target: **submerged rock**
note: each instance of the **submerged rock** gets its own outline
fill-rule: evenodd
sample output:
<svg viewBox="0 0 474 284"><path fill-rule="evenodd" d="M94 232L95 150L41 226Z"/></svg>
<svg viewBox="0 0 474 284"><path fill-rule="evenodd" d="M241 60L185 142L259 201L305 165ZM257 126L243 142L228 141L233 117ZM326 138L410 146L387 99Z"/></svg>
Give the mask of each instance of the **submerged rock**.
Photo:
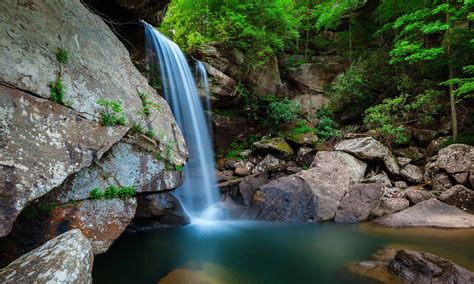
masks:
<svg viewBox="0 0 474 284"><path fill-rule="evenodd" d="M367 220L372 211L379 206L383 193L384 184L380 183L360 183L351 185L349 190L340 203L337 209L334 220L339 223L358 223Z"/></svg>
<svg viewBox="0 0 474 284"><path fill-rule="evenodd" d="M87 239L81 234L80 230L71 230L51 240L34 250L22 256L8 265L8 266L0 270L0 283L75 283L79 284L88 283L92 283L92 274L93 255L91 245Z"/></svg>
<svg viewBox="0 0 474 284"><path fill-rule="evenodd" d="M429 253L412 251L410 250L400 250L390 262L387 269L393 274L397 276L407 283L474 283L474 273L445 259Z"/></svg>
<svg viewBox="0 0 474 284"><path fill-rule="evenodd" d="M397 213L377 219L373 222L390 227L428 227L451 228L470 228L474 227L474 216L459 209L453 206L448 205L435 199L431 199L419 203L409 208Z"/></svg>

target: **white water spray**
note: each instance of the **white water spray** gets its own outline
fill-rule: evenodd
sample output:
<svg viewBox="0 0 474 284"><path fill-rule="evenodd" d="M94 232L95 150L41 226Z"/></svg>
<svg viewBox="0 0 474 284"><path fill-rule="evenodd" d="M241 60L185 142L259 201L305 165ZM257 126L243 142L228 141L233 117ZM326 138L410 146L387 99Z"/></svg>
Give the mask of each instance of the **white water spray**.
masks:
<svg viewBox="0 0 474 284"><path fill-rule="evenodd" d="M214 154L210 133L207 126L203 108L190 67L183 53L177 45L150 25L144 22L148 63L154 68L159 65L163 91L186 141L190 156L188 163L184 168L185 181L182 186L175 191L176 195L181 201L192 220L200 218L213 218L208 213L219 198L215 173ZM207 88L207 72L201 79Z"/></svg>

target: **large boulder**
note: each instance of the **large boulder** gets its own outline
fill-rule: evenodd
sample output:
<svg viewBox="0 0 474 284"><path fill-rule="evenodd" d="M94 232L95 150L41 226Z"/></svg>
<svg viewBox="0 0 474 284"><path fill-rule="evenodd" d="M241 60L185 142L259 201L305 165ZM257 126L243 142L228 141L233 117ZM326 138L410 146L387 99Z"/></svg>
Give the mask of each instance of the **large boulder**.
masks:
<svg viewBox="0 0 474 284"><path fill-rule="evenodd" d="M288 74L289 80L295 83L300 91L300 92L307 93L316 92L320 93L324 92L326 87L332 82L337 75L345 69L346 63L342 57L336 56L321 56L313 58L314 63L306 63L294 68L290 69Z"/></svg>
<svg viewBox="0 0 474 284"><path fill-rule="evenodd" d="M474 216L459 209L453 206L448 205L435 199L431 199L419 203L409 208L397 213L384 217L375 220L376 223L390 227L427 227L450 228L469 228L474 227Z"/></svg>
<svg viewBox="0 0 474 284"><path fill-rule="evenodd" d="M339 223L358 223L367 220L372 211L379 206L384 192L384 185L381 183L360 183L351 185L350 189L338 206L334 220Z"/></svg>
<svg viewBox="0 0 474 284"><path fill-rule="evenodd" d="M440 194L439 199L440 200L448 204L456 207L472 214L474 214L474 191L469 189L462 185L456 185L448 189Z"/></svg>
<svg viewBox="0 0 474 284"><path fill-rule="evenodd" d="M340 201L349 190L351 184L362 180L364 176L367 165L351 155L342 152L332 151L321 151L317 153L310 170L298 172L296 175L305 181L313 192L316 205L315 220L320 221L325 221L333 219Z"/></svg>
<svg viewBox="0 0 474 284"><path fill-rule="evenodd" d="M293 175L275 180L265 185L261 186L260 190L254 194L251 204L251 208L253 212L251 219L270 221L299 222L304 222L313 221L316 206L312 190L304 180L296 175Z"/></svg>
<svg viewBox="0 0 474 284"><path fill-rule="evenodd" d="M0 56L8 61L0 66L0 79L6 86L0 87L0 115L2 119L0 135L1 153L0 194L2 201L0 208L0 237L8 234L15 219L24 206L62 184L66 178L98 161L107 150L121 140L132 124L138 124L158 135L154 139L158 149L153 155L172 152L169 163L180 165L185 163L187 156L184 140L167 104L148 84L146 80L133 65L125 48L101 18L93 14L79 1L61 1L21 2L7 0L0 3L1 14L0 25ZM98 103L99 98L123 103L123 114L127 119L127 127L102 127L98 122L104 110ZM63 105L50 101L50 82L59 80L65 85ZM143 102L137 92L147 93L149 102L154 105L148 118L142 116ZM55 56L59 47L68 52L68 62L60 64ZM36 30L37 25L44 28Z"/></svg>
<svg viewBox="0 0 474 284"><path fill-rule="evenodd" d="M269 181L267 176L265 175L257 175L255 176L250 176L242 180L239 185L239 191L241 198L242 196L242 201L243 205L248 206L246 207L250 206L252 198L256 191L262 186L268 183Z"/></svg>
<svg viewBox="0 0 474 284"><path fill-rule="evenodd" d="M389 271L400 278L406 283L474 283L474 272L470 271L447 260L429 253L406 250L400 250L390 262L388 266Z"/></svg>
<svg viewBox="0 0 474 284"><path fill-rule="evenodd" d="M278 63L277 59L275 55L274 55L267 58L267 62L262 66L255 69L252 69L246 77L247 77L250 83L254 86L254 90L257 95L265 96L270 95L274 95L282 84L278 67Z"/></svg>
<svg viewBox="0 0 474 284"><path fill-rule="evenodd" d="M379 206L372 212L373 215L377 217L381 217L387 215L393 214L401 211L404 210L409 207L409 202L407 199L403 198L383 198Z"/></svg>
<svg viewBox="0 0 474 284"><path fill-rule="evenodd" d="M79 230L71 230L47 242L40 247L22 256L11 263L6 267L0 270L0 283L75 283L79 284L86 283L92 283L92 271L93 257L92 248L88 240L83 236Z"/></svg>
<svg viewBox="0 0 474 284"><path fill-rule="evenodd" d="M438 157L436 163L437 167L444 170L450 174L461 173L469 173L471 169L471 165L473 164L474 156L474 147L468 145L462 144L452 144L445 148L441 149L438 153Z"/></svg>
<svg viewBox="0 0 474 284"><path fill-rule="evenodd" d="M389 172L393 174L400 174L400 169L395 157L393 155L388 148L372 137L364 137L362 138L358 138L346 140L339 143L335 146L335 150L339 151L343 151L351 154L361 159L366 160L370 160L379 159L383 161Z"/></svg>

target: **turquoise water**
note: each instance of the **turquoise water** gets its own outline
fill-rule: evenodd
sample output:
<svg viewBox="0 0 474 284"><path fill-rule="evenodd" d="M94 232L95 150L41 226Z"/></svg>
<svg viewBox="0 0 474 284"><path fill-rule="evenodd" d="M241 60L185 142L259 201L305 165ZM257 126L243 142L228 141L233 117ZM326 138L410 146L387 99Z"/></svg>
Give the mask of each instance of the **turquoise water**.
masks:
<svg viewBox="0 0 474 284"><path fill-rule="evenodd" d="M378 249L390 244L395 244L429 250L467 265L474 260L473 230L456 232L443 230L380 230L365 226L328 224L291 224L235 221L192 225L146 233L126 233L117 240L107 253L96 257L93 271L94 283L155 283L171 272L165 283L198 283L198 279L206 279L205 283L378 283L374 280L351 274L346 268L347 264L356 260L366 260Z"/></svg>

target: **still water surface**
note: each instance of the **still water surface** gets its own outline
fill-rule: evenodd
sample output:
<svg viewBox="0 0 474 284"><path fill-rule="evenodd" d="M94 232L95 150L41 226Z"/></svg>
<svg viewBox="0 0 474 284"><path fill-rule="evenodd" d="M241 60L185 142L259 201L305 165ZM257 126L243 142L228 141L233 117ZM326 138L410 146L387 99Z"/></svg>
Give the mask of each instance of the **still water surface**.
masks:
<svg viewBox="0 0 474 284"><path fill-rule="evenodd" d="M474 230L398 229L388 229L367 225L309 224L294 224L231 221L227 222L204 223L146 233L124 233L106 253L95 258L93 277L94 283L158 283L161 278L161 283L299 283L378 283L374 280L354 275L346 269L348 263L359 260L366 260L378 249L388 245L398 247L404 247L431 252L450 259L472 270L474 266Z"/></svg>

